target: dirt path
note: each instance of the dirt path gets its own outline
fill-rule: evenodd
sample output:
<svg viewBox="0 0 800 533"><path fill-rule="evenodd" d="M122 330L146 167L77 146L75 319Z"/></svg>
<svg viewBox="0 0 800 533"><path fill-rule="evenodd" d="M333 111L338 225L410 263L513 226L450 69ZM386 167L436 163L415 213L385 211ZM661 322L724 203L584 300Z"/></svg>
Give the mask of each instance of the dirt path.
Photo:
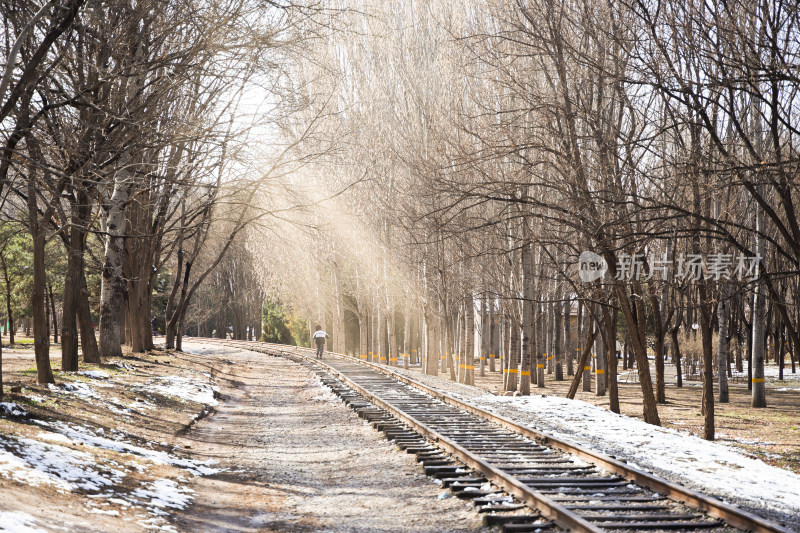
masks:
<svg viewBox="0 0 800 533"><path fill-rule="evenodd" d="M473 531L480 527L480 519L470 504L451 497L437 499L443 490L426 478L412 458L384 440L316 380L308 370L285 359L209 345L187 344L185 350L215 358L220 364L213 375L224 396L215 413L199 422L184 437L183 442L200 460L215 459L228 471L211 477L195 478L189 486L196 492L194 502L176 521L182 531L238 532L243 531L410 531L418 532Z"/></svg>

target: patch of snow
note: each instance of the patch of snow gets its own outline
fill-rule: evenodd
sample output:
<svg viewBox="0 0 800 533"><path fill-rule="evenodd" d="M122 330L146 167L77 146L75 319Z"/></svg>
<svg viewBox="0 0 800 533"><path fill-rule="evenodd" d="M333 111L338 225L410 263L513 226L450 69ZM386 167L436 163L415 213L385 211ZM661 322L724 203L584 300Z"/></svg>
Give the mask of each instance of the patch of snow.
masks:
<svg viewBox="0 0 800 533"><path fill-rule="evenodd" d="M54 480L46 474L32 468L24 461L15 455L5 450L0 449L0 476L20 482L35 486L42 484L54 484L63 488L69 488L68 484L60 482L62 480Z"/></svg>
<svg viewBox="0 0 800 533"><path fill-rule="evenodd" d="M120 482L124 476L124 472L105 467L102 473L96 470L96 462L93 456L84 452L75 451L57 444L44 443L31 439L0 436L0 474L24 483L35 485L43 483L52 485L63 490L73 491L79 489L89 492L95 492L106 486L111 486Z"/></svg>
<svg viewBox="0 0 800 533"><path fill-rule="evenodd" d="M316 401L320 401L330 403L336 403L341 401L339 397L332 392L327 388L319 394L311 398L312 400Z"/></svg>
<svg viewBox="0 0 800 533"><path fill-rule="evenodd" d="M52 391L59 393L75 394L89 398L99 399L99 397L94 389L86 383L76 382L65 382L58 385L48 384L48 388Z"/></svg>
<svg viewBox="0 0 800 533"><path fill-rule="evenodd" d="M250 520L253 525L263 525L273 521L275 519L274 515L266 514L261 514L253 516Z"/></svg>
<svg viewBox="0 0 800 533"><path fill-rule="evenodd" d="M582 401L550 396L505 397L486 394L466 401L475 405L537 428L558 438L613 456L625 458L630 466L639 465L640 469L648 470L706 493L795 516L800 515L800 476L746 456L734 447L718 442L711 442L682 431L654 426L637 419L613 413L605 409Z"/></svg>
<svg viewBox="0 0 800 533"><path fill-rule="evenodd" d="M69 438L64 435L57 433L47 432L43 431L36 435L36 439L51 442L52 442L70 445L75 444L73 440Z"/></svg>
<svg viewBox="0 0 800 533"><path fill-rule="evenodd" d="M44 403L48 400L46 398L36 395L31 394L28 397L29 400L35 403Z"/></svg>
<svg viewBox="0 0 800 533"><path fill-rule="evenodd" d="M108 409L115 413L124 415L128 416L132 414L131 408L124 406L121 399L117 397L111 397L105 402Z"/></svg>
<svg viewBox="0 0 800 533"><path fill-rule="evenodd" d="M134 491L132 495L148 502L150 506L160 509L168 508L177 509L183 509L190 503L193 498L191 495L194 491L188 488L179 486L175 481L167 479L158 479Z"/></svg>
<svg viewBox="0 0 800 533"><path fill-rule="evenodd" d="M157 392L167 396L177 397L185 400L210 406L216 406L218 403L214 396L214 392L218 392L218 388L208 383L189 376L180 376L175 375L171 376L158 377L142 386L138 387L139 389L153 392Z"/></svg>
<svg viewBox="0 0 800 533"><path fill-rule="evenodd" d="M170 465L186 469L195 476L210 475L218 473L222 470L211 466L217 462L211 460L204 462L180 458L163 451L155 450L142 447L123 440L127 435L119 431L115 433L117 440L96 434L101 432L102 428L95 431L88 427L65 423L60 421L54 422L36 421L34 422L73 441L89 446L142 457L152 463L160 465Z"/></svg>
<svg viewBox="0 0 800 533"><path fill-rule="evenodd" d="M103 371L94 370L90 371L80 371L76 374L87 377L94 379L106 380L110 378L110 375Z"/></svg>
<svg viewBox="0 0 800 533"><path fill-rule="evenodd" d="M155 530L160 531L166 533L177 533L177 529L173 526L167 523L165 519L162 517L157 516L149 519L141 521L137 521L138 524L149 530Z"/></svg>
<svg viewBox="0 0 800 533"><path fill-rule="evenodd" d="M780 370L779 365L765 365L764 371L765 377L775 379L777 382ZM800 380L800 372L794 373L794 375L791 371L791 364L784 365L784 380L787 381ZM745 376L747 375L746 360L744 372Z"/></svg>
<svg viewBox="0 0 800 533"><path fill-rule="evenodd" d="M35 527L35 520L33 516L23 512L10 512L0 511L0 532L21 533L41 533L44 531Z"/></svg>
<svg viewBox="0 0 800 533"><path fill-rule="evenodd" d="M119 516L120 514L118 510L109 509L105 510L104 509L92 508L87 511L88 513L93 514L98 514L112 516Z"/></svg>
<svg viewBox="0 0 800 533"><path fill-rule="evenodd" d="M27 417L28 413L24 408L13 402L0 402L0 415L22 418Z"/></svg>

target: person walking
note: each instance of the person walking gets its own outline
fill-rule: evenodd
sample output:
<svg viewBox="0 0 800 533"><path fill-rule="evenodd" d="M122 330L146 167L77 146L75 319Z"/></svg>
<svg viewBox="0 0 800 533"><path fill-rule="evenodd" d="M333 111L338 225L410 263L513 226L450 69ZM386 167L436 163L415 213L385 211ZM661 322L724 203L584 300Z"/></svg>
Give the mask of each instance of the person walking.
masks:
<svg viewBox="0 0 800 533"><path fill-rule="evenodd" d="M316 330L312 336L312 338L316 344L316 357L322 360L326 338L330 336L324 331L322 329L320 325L316 325L315 328Z"/></svg>

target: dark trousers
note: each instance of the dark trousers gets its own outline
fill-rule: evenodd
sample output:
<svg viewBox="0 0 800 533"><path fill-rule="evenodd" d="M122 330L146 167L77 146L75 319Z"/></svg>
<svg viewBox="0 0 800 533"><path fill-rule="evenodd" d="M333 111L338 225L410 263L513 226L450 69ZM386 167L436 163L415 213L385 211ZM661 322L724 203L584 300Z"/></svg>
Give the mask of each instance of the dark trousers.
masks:
<svg viewBox="0 0 800 533"><path fill-rule="evenodd" d="M316 357L321 359L323 355L325 342L324 338L318 338L316 339L315 340L317 349L316 352Z"/></svg>

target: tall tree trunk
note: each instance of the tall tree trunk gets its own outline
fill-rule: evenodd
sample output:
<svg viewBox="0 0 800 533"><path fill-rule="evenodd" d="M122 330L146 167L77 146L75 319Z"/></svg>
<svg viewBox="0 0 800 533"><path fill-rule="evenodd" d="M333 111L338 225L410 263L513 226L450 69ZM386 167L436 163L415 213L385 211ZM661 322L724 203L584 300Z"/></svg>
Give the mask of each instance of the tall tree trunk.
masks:
<svg viewBox="0 0 800 533"><path fill-rule="evenodd" d="M579 358L578 365L579 370L582 367L586 369L584 372L578 371L575 374L566 398L573 399L576 393L580 381L584 381L584 390L586 390L585 385L586 382L590 381L589 369L591 368L589 360L593 345L596 339L598 333L597 329L590 333L588 329L583 329L586 333L585 346Z"/></svg>
<svg viewBox="0 0 800 533"><path fill-rule="evenodd" d="M81 344L84 362L89 363L100 363L101 360L94 328L91 317L87 285L83 267L79 270L79 293L77 297L77 319L79 324Z"/></svg>
<svg viewBox="0 0 800 533"><path fill-rule="evenodd" d="M673 351L673 356L675 360L677 378L677 387L682 387L682 356L680 348L680 344L678 338L679 327L677 325L673 328L671 328L672 345Z"/></svg>
<svg viewBox="0 0 800 533"><path fill-rule="evenodd" d="M766 297L764 283L760 278L755 285L754 294L754 302L752 316L752 344L751 351L752 357L750 367L752 371L752 392L751 405L755 408L765 408L767 404L766 399L764 366L765 362ZM765 229L763 209L756 205L756 254L762 258L766 257L766 239L763 235Z"/></svg>
<svg viewBox="0 0 800 533"><path fill-rule="evenodd" d="M187 301L189 297L188 292L189 281L192 269L192 261L186 261L185 265L185 269L183 273L183 280L181 284L179 302L176 309L166 326L166 335L176 337L174 346L177 351L181 351L182 342L180 341L181 333L179 329L179 323L183 315L185 315L188 305Z"/></svg>
<svg viewBox="0 0 800 533"><path fill-rule="evenodd" d="M463 379L463 357L461 351L463 348L463 336L462 315L459 307L459 311L455 315L454 323L451 331L452 335L450 336L451 342L451 351L454 362L454 368L456 372L456 381L460 383Z"/></svg>
<svg viewBox="0 0 800 533"><path fill-rule="evenodd" d="M523 299L522 306L522 356L519 383L519 391L521 395L529 395L531 380L531 363L533 348L533 310L534 288L534 276L533 253L531 239L526 237L522 249Z"/></svg>
<svg viewBox="0 0 800 533"><path fill-rule="evenodd" d="M458 377L456 371L457 366L456 357L456 349L455 332L457 327L452 322L452 317L448 316L443 320L439 322L438 334L441 340L440 345L440 353L444 353L444 366L442 370L443 373L447 372L451 381L457 381ZM443 306L440 310L444 312Z"/></svg>
<svg viewBox="0 0 800 533"><path fill-rule="evenodd" d="M595 374L596 396L606 396L607 377L606 372L606 341L607 329L603 323L603 312L600 305L597 303L595 307L596 311L595 318L597 321L596 328L602 333L596 338L595 351Z"/></svg>
<svg viewBox="0 0 800 533"><path fill-rule="evenodd" d="M390 366L398 366L398 355L396 337L395 315L393 306L390 303L387 289L387 330L388 344L387 348L388 362ZM342 318L341 323L340 342L341 346L344 346L344 322Z"/></svg>
<svg viewBox="0 0 800 533"><path fill-rule="evenodd" d="M574 366L573 361L577 351L574 348L575 344L573 340L571 318L572 304L569 295L566 294L564 308L564 352L566 356L567 376L574 376Z"/></svg>
<svg viewBox="0 0 800 533"><path fill-rule="evenodd" d="M58 322L55 305L54 296L52 288L52 284L48 284L48 288L49 296L52 318L53 343L58 345Z"/></svg>
<svg viewBox="0 0 800 533"><path fill-rule="evenodd" d="M563 348L562 344L563 322L563 303L560 289L556 296L556 301L554 304L554 325L553 352L550 356L554 358L555 374L555 381L564 381L563 362Z"/></svg>
<svg viewBox="0 0 800 533"><path fill-rule="evenodd" d="M46 328L49 337L51 329L51 324L49 311L50 307L50 300L47 289L45 289L45 312Z"/></svg>
<svg viewBox="0 0 800 533"><path fill-rule="evenodd" d="M373 357L376 357L374 353L375 331L375 315L370 302L367 302L366 304L368 311L366 328L367 326L367 351L366 353L368 362L376 362ZM422 339L423 343L428 341L426 339L427 331L423 331L422 334L423 338Z"/></svg>
<svg viewBox="0 0 800 533"><path fill-rule="evenodd" d="M499 352L498 340L499 336L499 330L498 315L496 312L494 305L494 300L492 299L489 309L490 330L489 363L489 373L497 371L495 365L496 358Z"/></svg>
<svg viewBox="0 0 800 533"><path fill-rule="evenodd" d="M359 356L360 360L367 360L368 346L368 321L369 323L366 307L362 301L359 305L359 314L358 318L359 326Z"/></svg>
<svg viewBox="0 0 800 533"><path fill-rule="evenodd" d="M154 339L153 341L154 331L151 315L154 320L155 316L151 314L153 309L152 302L152 296L156 275L153 271L152 262L148 270L152 274L147 278L147 282L142 289L142 296L144 301L143 308L148 311L143 316L143 329L142 327L143 342L145 351L150 351L154 349ZM185 333L185 328L182 332Z"/></svg>
<svg viewBox="0 0 800 533"><path fill-rule="evenodd" d="M479 373L480 377L484 377L486 372L486 361L489 350L490 341L489 340L490 329L488 309L488 297L484 297L481 301L481 338L479 362Z"/></svg>
<svg viewBox="0 0 800 533"><path fill-rule="evenodd" d="M335 303L334 310L335 315L334 320L336 335L331 351L342 354L346 352L346 339L343 296L340 286L338 274L336 270L336 259L334 255L333 261L334 265L333 274ZM390 323L390 330L394 329L393 323ZM387 306L389 305L388 296L388 289L387 292Z"/></svg>
<svg viewBox="0 0 800 533"><path fill-rule="evenodd" d="M625 319L626 326L631 332L631 342L642 392L642 406L644 420L648 423L660 426L660 419L653 389L646 349L646 338L644 334L644 323L645 317L643 301L640 297L636 303L632 303L620 282L615 282L614 289ZM637 281L633 284L638 294L642 294ZM614 261L613 256L610 261Z"/></svg>
<svg viewBox="0 0 800 533"><path fill-rule="evenodd" d="M40 224L36 197L35 170L31 168L29 174L27 186L27 202L30 230L33 243L33 286L31 296L33 319L34 350L37 370L37 382L41 384L54 383L54 377L50 363L49 350L49 334L46 323L45 290L46 283L45 252L46 235Z"/></svg>
<svg viewBox="0 0 800 533"><path fill-rule="evenodd" d="M615 413L620 413L619 396L617 382L616 332L617 326L616 314L613 308L606 308L604 311L604 319L607 331L606 336L607 341L606 346L606 351L607 385L609 397L609 409Z"/></svg>
<svg viewBox="0 0 800 533"><path fill-rule="evenodd" d="M587 345L590 345L589 350L593 350L592 346L595 342L598 331L590 317L591 314L586 305L593 305L582 302L581 306L583 310L583 325L582 329L584 333L584 338L587 339L591 336L591 342L586 341ZM592 361L587 359L582 366L583 372L583 386L582 390L585 392L591 392L591 381ZM593 327L593 334L590 336L590 331Z"/></svg>
<svg viewBox="0 0 800 533"><path fill-rule="evenodd" d="M702 306L700 314L701 338L703 353L703 403L704 425L704 438L707 440L714 440L715 436L714 403L713 384L713 373L712 332L711 320L709 306L709 297L707 293L706 283L700 279L699 287Z"/></svg>
<svg viewBox="0 0 800 533"><path fill-rule="evenodd" d="M177 264L177 269L175 275L175 280L168 299L165 311L165 349L174 349L175 345L175 335L176 323L171 320L175 311L175 300L181 287L185 285L182 278L184 265L184 251L182 247L183 237L180 237L181 243L178 249L176 258Z"/></svg>
<svg viewBox="0 0 800 533"><path fill-rule="evenodd" d="M730 284L724 283L722 287L721 293L718 305L718 320L719 324L718 347L717 357L719 390L719 403L729 403L728 374L729 367L728 358L729 349L728 334L728 327L730 315Z"/></svg>
<svg viewBox="0 0 800 533"><path fill-rule="evenodd" d="M662 313L663 309L655 295L651 294L650 299L653 316L654 342L654 359L656 375L656 402L662 404L666 404L665 383L664 344L665 332L665 324L664 317Z"/></svg>
<svg viewBox="0 0 800 533"><path fill-rule="evenodd" d="M184 324L187 308L183 308L180 313L178 320L177 328L176 343L176 350L180 352L182 351L182 341L184 329Z"/></svg>
<svg viewBox="0 0 800 533"><path fill-rule="evenodd" d="M546 346L545 353L547 369L546 370L548 375L552 375L554 372L554 353L555 331L555 304L552 300L554 298L554 294L550 294L547 299L551 300L546 304L546 340Z"/></svg>
<svg viewBox="0 0 800 533"><path fill-rule="evenodd" d="M542 299L542 294L540 291L537 295L536 307L535 311L537 316L536 325L536 363L535 367L537 388L545 388L545 369L547 353L547 308ZM541 284L538 290L542 290Z"/></svg>
<svg viewBox="0 0 800 533"><path fill-rule="evenodd" d="M105 232L106 230L104 257L101 282L101 296L99 349L102 357L117 357L122 355L123 330L124 326L122 311L124 301L125 281L123 275L124 234L126 227L124 206L129 197L131 170L124 168L116 173L114 179L114 187L106 209Z"/></svg>
<svg viewBox="0 0 800 533"><path fill-rule="evenodd" d="M432 330L432 321L429 312L426 308L423 312L423 323L422 327L423 339L423 355L425 359L425 373L429 375L438 375L438 370L439 362L435 356L435 348L432 344L433 339Z"/></svg>
<svg viewBox="0 0 800 533"><path fill-rule="evenodd" d="M514 317L512 312L509 329L510 335L510 351L506 358L507 359L506 378L506 385L505 390L509 392L517 390L520 344L520 334L519 323Z"/></svg>
<svg viewBox="0 0 800 533"><path fill-rule="evenodd" d="M2 266L6 291L6 307L8 318L9 344L13 346L15 343L15 324L13 316L11 293L11 285L8 273L7 265L3 254L0 254L0 265Z"/></svg>
<svg viewBox="0 0 800 533"><path fill-rule="evenodd" d="M508 312L508 306L506 303L502 309L500 321L501 325L500 347L501 351L500 358L500 367L503 374L503 387L505 387L508 371L508 365L509 355L511 352L511 323Z"/></svg>
<svg viewBox="0 0 800 533"><path fill-rule="evenodd" d="M411 352L409 344L411 339L410 329L411 325L410 318L410 299L407 294L405 299L404 314L403 337L403 365L405 369L409 369L410 357L410 352Z"/></svg>
<svg viewBox="0 0 800 533"><path fill-rule="evenodd" d="M475 305L473 296L470 294L466 296L465 305L465 332L466 336L465 349L465 383L468 385L474 385L474 370L475 348L475 314L474 309Z"/></svg>
<svg viewBox="0 0 800 533"><path fill-rule="evenodd" d="M375 362L382 363L385 353L383 352L384 336L384 319L379 299L375 299L375 308L376 312L375 314L376 320L375 327L374 346L373 346Z"/></svg>
<svg viewBox="0 0 800 533"><path fill-rule="evenodd" d="M384 364L389 364L390 349L389 336L389 325L390 319L388 315L391 314L385 309L381 328L379 332L381 337L381 362ZM380 307L382 302L377 302Z"/></svg>
<svg viewBox="0 0 800 533"><path fill-rule="evenodd" d="M77 208L73 207L72 225L67 249L68 257L67 271L65 276L62 309L62 362L61 367L63 371L78 371L78 345L79 347L77 316L77 309L80 286L79 274L82 264L82 251L80 241L83 237L79 235L80 222L77 212Z"/></svg>

